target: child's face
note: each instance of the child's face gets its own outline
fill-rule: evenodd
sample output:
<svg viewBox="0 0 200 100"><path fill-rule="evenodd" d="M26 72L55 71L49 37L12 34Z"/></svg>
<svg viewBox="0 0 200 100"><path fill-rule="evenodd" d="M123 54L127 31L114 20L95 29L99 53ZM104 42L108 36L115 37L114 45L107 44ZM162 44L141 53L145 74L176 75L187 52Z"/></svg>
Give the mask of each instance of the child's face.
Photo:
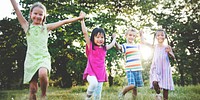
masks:
<svg viewBox="0 0 200 100"><path fill-rule="evenodd" d="M34 25L38 25L42 24L44 17L45 12L44 11L42 8L38 7L34 7L31 13L30 14L32 20Z"/></svg>
<svg viewBox="0 0 200 100"><path fill-rule="evenodd" d="M126 35L127 43L133 43L134 39L137 37L137 33L132 31L129 31Z"/></svg>
<svg viewBox="0 0 200 100"><path fill-rule="evenodd" d="M163 43L165 39L165 35L163 31L158 31L156 35L156 40L157 38L158 43Z"/></svg>
<svg viewBox="0 0 200 100"><path fill-rule="evenodd" d="M102 46L104 43L104 37L103 33L99 33L95 36L94 37L94 43L98 46Z"/></svg>

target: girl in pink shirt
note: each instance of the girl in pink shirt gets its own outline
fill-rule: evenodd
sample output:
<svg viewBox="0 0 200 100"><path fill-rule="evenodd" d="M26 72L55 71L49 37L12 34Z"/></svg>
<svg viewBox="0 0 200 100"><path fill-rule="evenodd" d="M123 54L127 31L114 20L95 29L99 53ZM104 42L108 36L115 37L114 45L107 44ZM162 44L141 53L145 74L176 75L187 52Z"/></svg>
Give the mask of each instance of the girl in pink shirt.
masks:
<svg viewBox="0 0 200 100"><path fill-rule="evenodd" d="M106 39L104 30L100 28L97 28L93 29L90 39L89 37L86 28L85 24L84 19L80 21L82 22L81 23L82 31L84 35L86 43L86 54L88 59L87 61L87 65L84 72L83 77L83 79L88 81L89 83L89 87L88 85L86 100L90 100L93 93L94 93L94 99L96 100L100 100L101 98L101 94L103 82L105 82L108 80L106 72L105 64L106 52L108 50L114 46L116 41L116 37L117 36L113 35L113 39L111 43L108 45L106 45Z"/></svg>

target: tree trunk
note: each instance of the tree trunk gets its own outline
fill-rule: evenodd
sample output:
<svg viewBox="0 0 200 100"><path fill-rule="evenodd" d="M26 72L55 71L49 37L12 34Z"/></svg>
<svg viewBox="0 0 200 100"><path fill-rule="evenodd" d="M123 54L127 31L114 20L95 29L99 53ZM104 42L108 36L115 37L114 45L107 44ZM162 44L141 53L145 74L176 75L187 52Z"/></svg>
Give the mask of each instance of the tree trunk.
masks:
<svg viewBox="0 0 200 100"><path fill-rule="evenodd" d="M67 60L63 57L59 57L61 58L57 60L59 61L55 63L58 63L55 65L57 65L56 69L57 67L57 72L55 72L59 75L58 76L62 78L60 83L60 87L63 88L68 88L72 87L72 79L70 73L68 73L65 66L66 66L66 61L63 60Z"/></svg>
<svg viewBox="0 0 200 100"><path fill-rule="evenodd" d="M110 88L113 84L113 78L109 73L109 78L108 76L109 82L109 86Z"/></svg>
<svg viewBox="0 0 200 100"><path fill-rule="evenodd" d="M180 82L181 86L184 86L185 85L184 80L184 75L182 74L184 74L182 69L180 68L179 67L180 71L180 78L181 84Z"/></svg>
<svg viewBox="0 0 200 100"><path fill-rule="evenodd" d="M180 76L180 85L183 86L185 85L184 80L184 75L183 68L179 67L181 66L178 61L177 59L176 59L178 66L177 66L179 70Z"/></svg>
<svg viewBox="0 0 200 100"><path fill-rule="evenodd" d="M197 85L197 78L194 74L196 73L192 74L192 83L193 85Z"/></svg>
<svg viewBox="0 0 200 100"><path fill-rule="evenodd" d="M67 71L63 71L62 75L61 73L62 78L60 86L63 88L68 88L72 87L72 80L70 75Z"/></svg>

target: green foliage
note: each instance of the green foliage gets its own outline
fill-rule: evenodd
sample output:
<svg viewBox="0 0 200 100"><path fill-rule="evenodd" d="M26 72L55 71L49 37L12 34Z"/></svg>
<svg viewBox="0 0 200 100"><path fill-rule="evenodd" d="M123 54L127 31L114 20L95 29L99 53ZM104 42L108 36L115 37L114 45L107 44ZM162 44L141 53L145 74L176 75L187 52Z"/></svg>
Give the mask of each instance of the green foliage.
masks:
<svg viewBox="0 0 200 100"><path fill-rule="evenodd" d="M0 73L1 77L0 78L0 88L3 89L10 89L14 87L17 88L21 88L22 79L23 73L23 63L25 56L25 49L26 49L24 45L25 43L24 38L22 33L22 29L20 28L19 24L15 24L17 23L17 20L9 19L10 18L6 18L0 21L0 29L2 34L0 36L0 64L1 68ZM10 26L11 25L13 26ZM14 29L16 30L13 30ZM16 77L13 77L14 76Z"/></svg>
<svg viewBox="0 0 200 100"><path fill-rule="evenodd" d="M160 26L166 30L170 40L170 44L174 51L176 57L176 61L172 61L172 64L176 70L173 75L175 84L181 85L196 84L200 83L199 77L200 75L200 58L199 54L200 50L199 43L200 39L199 34L199 26L200 28L199 19L199 1L191 0L182 0L182 3L178 0L161 1L155 0L120 0L120 2L115 0L42 0L41 2L46 6L48 14L47 19L47 23L50 23L78 16L81 10L87 13L86 21L86 25L90 33L95 27L102 27L106 33L106 40L107 44L112 41L111 34L116 33L119 37L116 41L121 44L125 42L124 35L124 31L129 27L133 27L139 30L145 27L149 27L152 31L157 29L156 25ZM48 43L49 51L52 58L52 69L50 78L52 86L56 86L65 88L75 85L83 85L86 83L82 79L82 74L85 68L87 60L85 53L85 41L81 29L80 22L75 22L70 24L64 25L51 32ZM22 88L23 70L23 65L26 52L26 41L24 32L16 19L6 18L0 21L0 77L0 89L8 89L16 86ZM109 75L109 86L116 85L122 85L125 75L123 68L123 55L113 47L112 49L107 52L106 62L107 66L107 71ZM29 11L31 4L40 1L38 0L19 0L23 8L22 13L27 20L29 17ZM144 68L143 75L145 84L148 84L149 71L151 60L142 60Z"/></svg>
<svg viewBox="0 0 200 100"><path fill-rule="evenodd" d="M197 14L200 2L193 2L189 0L186 0L182 2L179 1L167 2L163 4L164 6L162 11L158 13L154 12L155 18L155 19L158 23L160 25L166 30L171 39L170 44L173 48L175 53L176 58L176 62L173 63L180 75L180 82L176 84L186 85L184 84L197 84L200 82L199 77L200 73L199 64L200 61L199 56L200 49L199 48L199 31L200 33L199 26L200 26L199 21L199 14ZM169 12L165 11L164 10L169 10L167 11Z"/></svg>

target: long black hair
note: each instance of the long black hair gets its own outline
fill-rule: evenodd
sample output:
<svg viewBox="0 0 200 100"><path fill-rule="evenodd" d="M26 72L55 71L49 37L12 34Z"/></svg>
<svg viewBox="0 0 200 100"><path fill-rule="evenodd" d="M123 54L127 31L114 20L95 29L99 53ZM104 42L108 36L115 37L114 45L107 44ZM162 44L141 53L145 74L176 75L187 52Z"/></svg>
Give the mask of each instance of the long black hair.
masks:
<svg viewBox="0 0 200 100"><path fill-rule="evenodd" d="M100 33L101 34L103 34L104 38L104 43L103 48L106 49L106 40L105 31L101 28L97 28L93 29L90 39L90 40L92 43L92 49L95 50L94 47L96 44L94 42L94 36L96 36Z"/></svg>

